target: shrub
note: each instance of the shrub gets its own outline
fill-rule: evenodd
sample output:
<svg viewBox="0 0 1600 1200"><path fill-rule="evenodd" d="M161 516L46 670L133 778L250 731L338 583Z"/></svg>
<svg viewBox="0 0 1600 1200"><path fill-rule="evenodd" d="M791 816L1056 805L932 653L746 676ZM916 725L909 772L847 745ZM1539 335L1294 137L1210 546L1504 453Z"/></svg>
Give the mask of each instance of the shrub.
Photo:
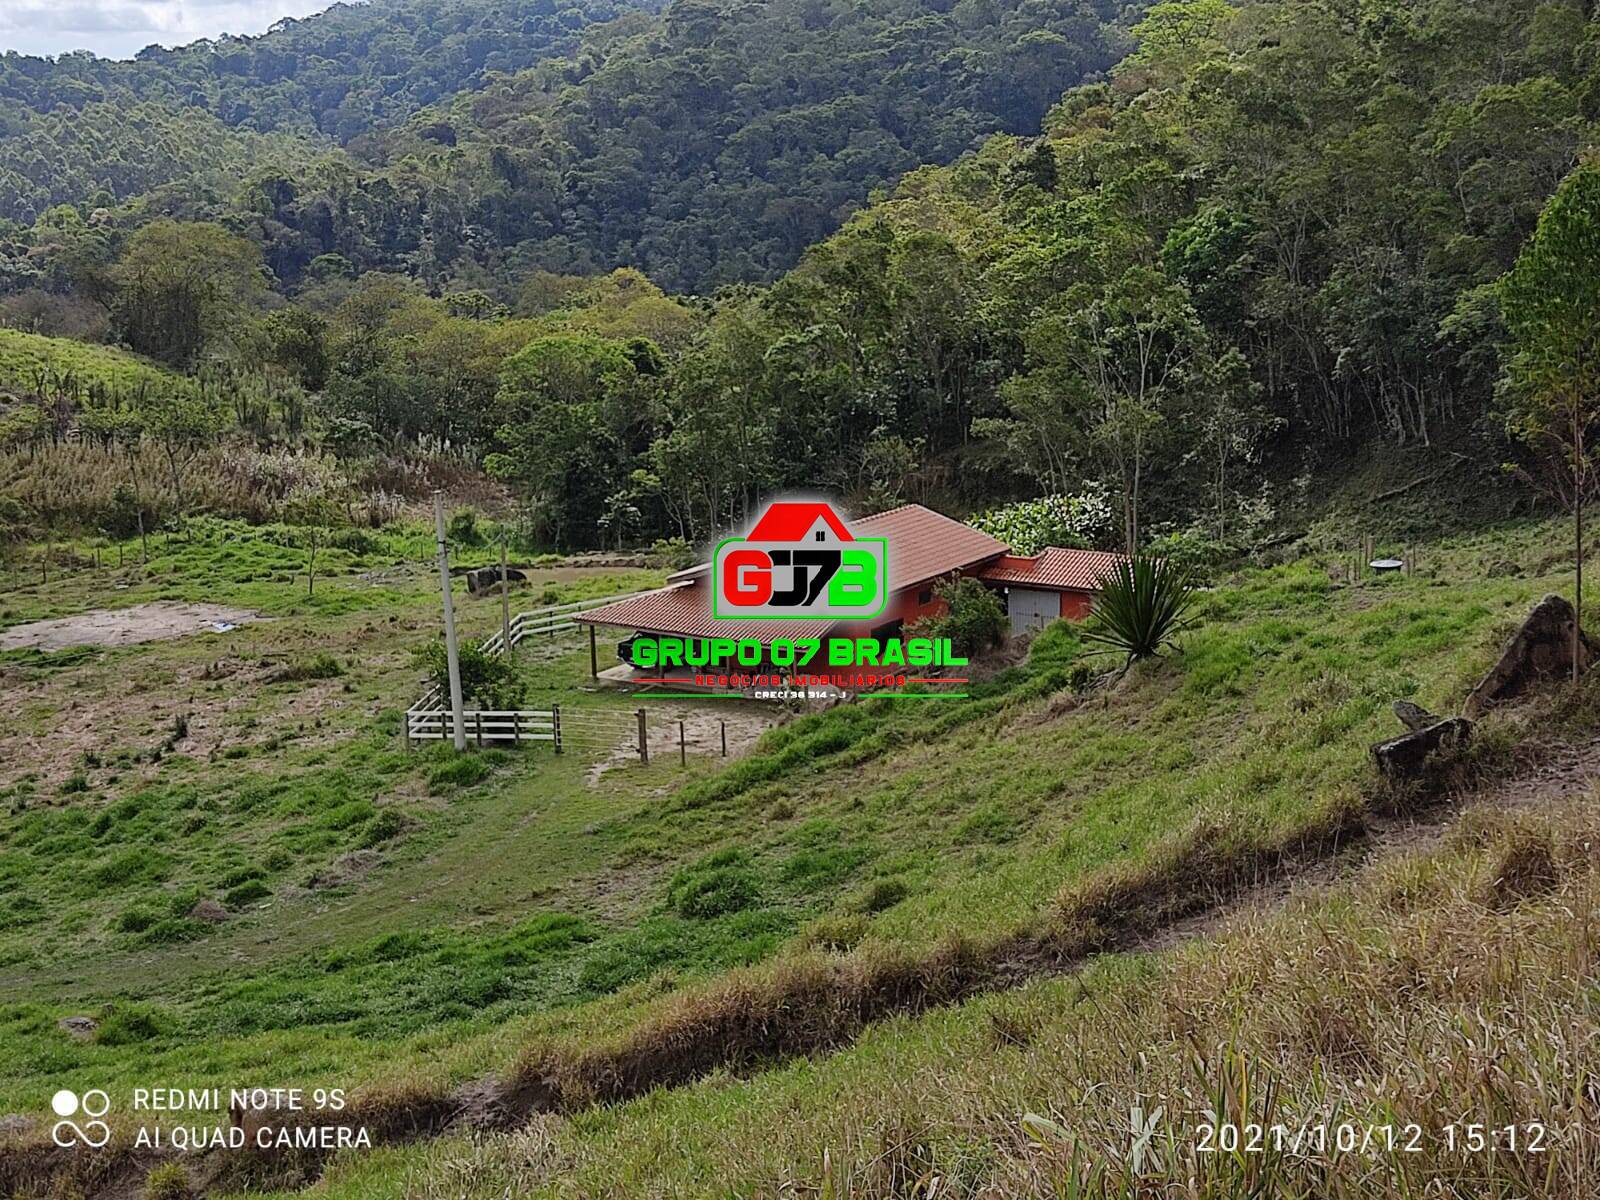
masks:
<svg viewBox="0 0 1600 1200"><path fill-rule="evenodd" d="M676 571L694 565L696 558L693 546L680 536L655 540L651 547L651 554L657 565L669 571Z"/></svg>
<svg viewBox="0 0 1600 1200"><path fill-rule="evenodd" d="M475 645L465 644L459 647L458 659L464 698L488 710L506 710L518 708L523 699L524 687L511 663L504 657L487 654ZM441 639L430 643L417 653L418 661L428 673L430 680L445 696L449 695L449 677L447 652L445 642Z"/></svg>
<svg viewBox="0 0 1600 1200"><path fill-rule="evenodd" d="M1032 555L1049 546L1072 548L1094 546L1112 530L1112 513L1110 503L1102 492L1091 491L1077 496L1050 495L986 511L971 518L969 524L1007 543L1015 554Z"/></svg>
<svg viewBox="0 0 1600 1200"><path fill-rule="evenodd" d="M1141 555L1120 563L1114 573L1105 580L1084 633L1085 640L1124 654L1128 662L1156 655L1190 624L1185 615L1196 597L1187 571L1175 562Z"/></svg>
<svg viewBox="0 0 1600 1200"><path fill-rule="evenodd" d="M360 839L360 845L364 848L371 848L396 837L405 829L406 821L404 817L398 810L387 808L380 811L366 826Z"/></svg>
<svg viewBox="0 0 1600 1200"><path fill-rule="evenodd" d="M913 627L916 636L949 639L956 654L964 656L981 653L1003 642L1007 633L1007 618L997 596L980 581L970 578L961 578L938 586L937 593L947 606L945 614L923 620Z"/></svg>
<svg viewBox="0 0 1600 1200"><path fill-rule="evenodd" d="M1145 553L1171 562L1186 570L1192 579L1209 579L1220 568L1239 556L1239 548L1214 539L1198 528L1151 538Z"/></svg>
<svg viewBox="0 0 1600 1200"><path fill-rule="evenodd" d="M447 535L452 543L467 546L479 546L485 541L479 525L479 515L476 510L470 507L464 507L453 512L448 519L447 528Z"/></svg>
<svg viewBox="0 0 1600 1200"><path fill-rule="evenodd" d="M851 950L863 940L869 930L869 924L861 914L829 915L817 918L805 926L799 937L800 943L807 947L837 953Z"/></svg>
<svg viewBox="0 0 1600 1200"><path fill-rule="evenodd" d="M113 887L132 883L157 881L165 877L169 866L165 857L146 847L135 847L123 851L104 861L86 873L87 882L98 887Z"/></svg>
<svg viewBox="0 0 1600 1200"><path fill-rule="evenodd" d="M63 795L81 794L88 791L89 781L85 772L80 769L74 771L61 785L60 790Z"/></svg>
<svg viewBox="0 0 1600 1200"><path fill-rule="evenodd" d="M147 906L135 905L123 911L113 922L114 928L121 932L137 933L145 931L160 919L160 914Z"/></svg>

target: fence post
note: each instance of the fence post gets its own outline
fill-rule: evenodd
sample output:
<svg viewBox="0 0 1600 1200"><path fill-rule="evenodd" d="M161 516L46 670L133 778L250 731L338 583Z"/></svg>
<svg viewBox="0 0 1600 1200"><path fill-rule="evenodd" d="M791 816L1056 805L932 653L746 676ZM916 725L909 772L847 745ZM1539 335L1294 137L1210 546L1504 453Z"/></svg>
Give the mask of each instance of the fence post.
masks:
<svg viewBox="0 0 1600 1200"><path fill-rule="evenodd" d="M448 546L442 492L436 488L433 494L438 565L441 584L444 622L446 638L449 693L452 718L454 748L458 751L464 750L466 746L463 699L448 561Z"/></svg>
<svg viewBox="0 0 1600 1200"><path fill-rule="evenodd" d="M476 746L481 749L483 742L483 715L481 710L474 714L475 720Z"/></svg>
<svg viewBox="0 0 1600 1200"><path fill-rule="evenodd" d="M646 717L645 710L641 707L636 712L638 728L639 750L641 762L647 765L649 761L649 757L646 726Z"/></svg>
<svg viewBox="0 0 1600 1200"><path fill-rule="evenodd" d="M686 766L686 751L685 724L683 720L679 720L680 744L680 766Z"/></svg>
<svg viewBox="0 0 1600 1200"><path fill-rule="evenodd" d="M591 677L598 678L596 627L590 624L590 639Z"/></svg>
<svg viewBox="0 0 1600 1200"><path fill-rule="evenodd" d="M554 752L559 755L563 752L562 741L562 732L559 703L553 705L552 710L554 741Z"/></svg>
<svg viewBox="0 0 1600 1200"><path fill-rule="evenodd" d="M727 758L727 748L726 725L725 720L719 722L721 729L721 756Z"/></svg>
<svg viewBox="0 0 1600 1200"><path fill-rule="evenodd" d="M520 750L521 733L520 728L520 711L514 710L512 714L513 734L514 741Z"/></svg>
<svg viewBox="0 0 1600 1200"><path fill-rule="evenodd" d="M502 626L503 652L509 662L512 657L513 645L512 641L509 608L509 585L507 541L503 536L501 550L500 588L502 603Z"/></svg>

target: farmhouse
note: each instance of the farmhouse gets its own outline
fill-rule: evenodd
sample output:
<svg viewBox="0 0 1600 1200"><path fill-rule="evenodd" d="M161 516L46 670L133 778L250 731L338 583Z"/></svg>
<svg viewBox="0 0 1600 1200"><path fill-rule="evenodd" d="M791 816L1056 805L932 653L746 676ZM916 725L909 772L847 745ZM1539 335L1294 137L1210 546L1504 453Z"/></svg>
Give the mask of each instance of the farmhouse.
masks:
<svg viewBox="0 0 1600 1200"><path fill-rule="evenodd" d="M890 594L886 611L871 621L720 619L712 617L709 562L670 575L665 587L585 612L575 619L591 627L591 645L597 628L628 631L617 652L625 665L606 671L606 677L644 683L650 676L628 665L628 648L634 634L688 638L753 639L769 646L774 639L820 639L830 637L895 638L909 624L944 611L935 586L950 577L974 576L995 590L1007 610L1013 635L1039 629L1059 618L1085 617L1102 578L1124 559L1121 554L1050 547L1032 556L1014 555L1003 541L920 505L909 504L849 523L856 538L887 538ZM825 504L776 504L750 536L827 541L847 535ZM592 655L593 672L600 674L598 655Z"/></svg>

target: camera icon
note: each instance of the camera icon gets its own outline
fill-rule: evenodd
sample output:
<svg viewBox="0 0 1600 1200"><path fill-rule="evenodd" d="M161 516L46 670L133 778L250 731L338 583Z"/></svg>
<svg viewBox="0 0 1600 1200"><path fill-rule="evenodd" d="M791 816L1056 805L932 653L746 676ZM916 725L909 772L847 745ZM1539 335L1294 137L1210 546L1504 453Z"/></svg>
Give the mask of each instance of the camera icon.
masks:
<svg viewBox="0 0 1600 1200"><path fill-rule="evenodd" d="M110 1100L106 1091L91 1088L80 1096L69 1089L61 1089L52 1097L51 1108L59 1119L52 1129L52 1139L56 1145L65 1148L80 1144L96 1149L105 1146L110 1140L111 1132L108 1124L101 1120L110 1109ZM73 1118L81 1113L86 1119L81 1127Z"/></svg>

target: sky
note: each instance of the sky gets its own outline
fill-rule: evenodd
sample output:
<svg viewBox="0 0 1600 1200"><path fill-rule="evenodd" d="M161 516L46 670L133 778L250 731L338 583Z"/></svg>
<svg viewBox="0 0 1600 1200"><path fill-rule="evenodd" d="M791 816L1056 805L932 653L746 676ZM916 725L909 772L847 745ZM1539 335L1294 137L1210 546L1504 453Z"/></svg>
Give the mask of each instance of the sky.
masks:
<svg viewBox="0 0 1600 1200"><path fill-rule="evenodd" d="M179 45L224 33L259 34L284 17L302 17L328 7L332 0L0 0L0 51L13 50L29 54L54 54L85 48L105 57L129 58L149 44Z"/></svg>

